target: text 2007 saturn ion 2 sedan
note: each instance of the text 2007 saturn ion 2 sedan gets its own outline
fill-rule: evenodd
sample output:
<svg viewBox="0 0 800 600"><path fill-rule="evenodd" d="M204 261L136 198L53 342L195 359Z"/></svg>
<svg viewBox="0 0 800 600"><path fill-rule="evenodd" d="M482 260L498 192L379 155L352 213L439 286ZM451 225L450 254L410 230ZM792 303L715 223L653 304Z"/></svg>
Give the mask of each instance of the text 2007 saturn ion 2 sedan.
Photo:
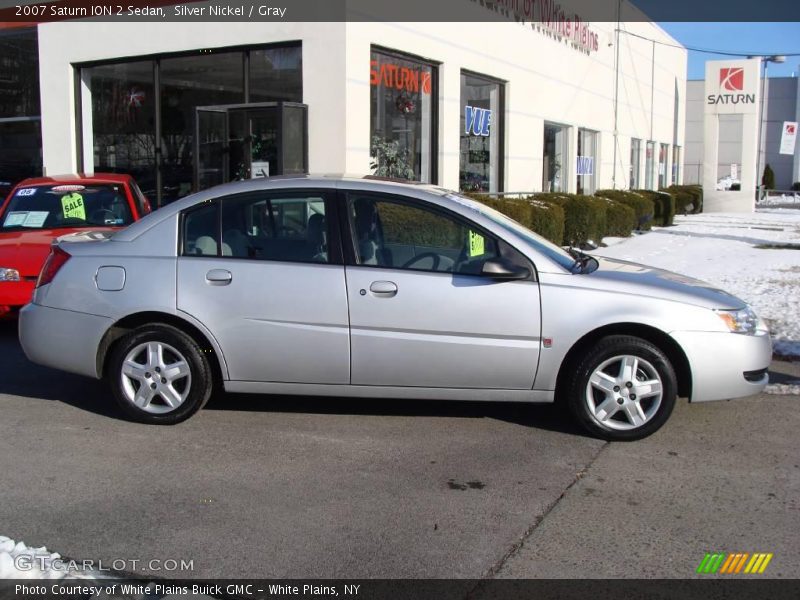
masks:
<svg viewBox="0 0 800 600"><path fill-rule="evenodd" d="M772 346L766 327L743 301L698 281L641 265L568 253L490 208L442 189L365 179L300 177L232 183L176 201L102 241L79 236L56 245L42 270L32 302L21 311L20 338L27 356L37 363L108 381L120 406L133 420L170 424L184 420L204 405L215 386L237 392L400 398L540 402L563 401L586 430L608 439L633 440L653 433L668 419L678 394L695 402L748 396L765 388Z"/></svg>

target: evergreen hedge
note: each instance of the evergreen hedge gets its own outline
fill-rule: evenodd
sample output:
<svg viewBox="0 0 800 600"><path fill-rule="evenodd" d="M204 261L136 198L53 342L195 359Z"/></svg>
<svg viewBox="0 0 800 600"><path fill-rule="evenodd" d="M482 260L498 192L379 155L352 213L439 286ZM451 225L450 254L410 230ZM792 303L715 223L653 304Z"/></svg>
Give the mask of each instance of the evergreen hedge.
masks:
<svg viewBox="0 0 800 600"><path fill-rule="evenodd" d="M673 185L666 189L675 194L676 202L676 213L683 214L689 213L694 214L702 212L703 204L703 195L702 186L696 185Z"/></svg>
<svg viewBox="0 0 800 600"><path fill-rule="evenodd" d="M616 201L632 208L635 214L636 222L635 229L640 230L649 230L652 225L652 221L655 214L655 208L654 203L651 199L633 191L614 190L606 189L596 191L595 195L601 197L610 199Z"/></svg>
<svg viewBox="0 0 800 600"><path fill-rule="evenodd" d="M665 191L639 190L632 190L633 192L652 200L654 205L654 211L653 224L657 226L672 226L676 209L676 199L672 192Z"/></svg>
<svg viewBox="0 0 800 600"><path fill-rule="evenodd" d="M562 244L579 247L589 242L599 245L606 232L607 223L606 204L598 198L591 196L563 193L542 193L532 196L534 200L557 203L564 209L564 232Z"/></svg>
<svg viewBox="0 0 800 600"><path fill-rule="evenodd" d="M562 244L564 236L564 210L559 204L550 202L541 201L531 197L520 199L495 198L490 196L478 194L469 194L470 197L502 213L538 234L557 244Z"/></svg>

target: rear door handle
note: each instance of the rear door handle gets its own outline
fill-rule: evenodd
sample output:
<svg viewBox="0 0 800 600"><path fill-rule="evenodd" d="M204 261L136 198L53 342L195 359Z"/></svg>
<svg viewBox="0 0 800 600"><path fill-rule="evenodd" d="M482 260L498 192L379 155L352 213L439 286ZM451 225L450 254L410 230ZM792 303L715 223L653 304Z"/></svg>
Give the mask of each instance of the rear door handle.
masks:
<svg viewBox="0 0 800 600"><path fill-rule="evenodd" d="M206 275L206 280L209 284L214 285L227 285L231 283L232 279L232 274L230 271L223 269L211 269Z"/></svg>
<svg viewBox="0 0 800 600"><path fill-rule="evenodd" d="M375 281L370 286L370 292L377 297L394 297L398 291L397 285L393 282L389 281Z"/></svg>

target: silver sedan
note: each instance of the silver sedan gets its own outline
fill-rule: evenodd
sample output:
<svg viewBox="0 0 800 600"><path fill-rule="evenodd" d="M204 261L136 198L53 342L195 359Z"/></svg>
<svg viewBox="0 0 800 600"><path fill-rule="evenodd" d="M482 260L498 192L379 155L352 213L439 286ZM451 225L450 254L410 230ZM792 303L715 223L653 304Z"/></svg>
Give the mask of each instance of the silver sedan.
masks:
<svg viewBox="0 0 800 600"><path fill-rule="evenodd" d="M652 434L667 421L678 395L696 402L741 397L758 393L766 386L772 346L766 326L743 301L701 282L638 264L601 259L562 249L488 207L440 188L363 179L301 177L237 182L205 191L168 205L114 235L71 235L55 244L39 278L33 300L20 314L20 339L27 356L37 363L95 378L105 378L122 410L133 420L171 425L187 418L203 406L215 388L233 392L400 398L563 403L588 432L607 439L632 440Z"/></svg>

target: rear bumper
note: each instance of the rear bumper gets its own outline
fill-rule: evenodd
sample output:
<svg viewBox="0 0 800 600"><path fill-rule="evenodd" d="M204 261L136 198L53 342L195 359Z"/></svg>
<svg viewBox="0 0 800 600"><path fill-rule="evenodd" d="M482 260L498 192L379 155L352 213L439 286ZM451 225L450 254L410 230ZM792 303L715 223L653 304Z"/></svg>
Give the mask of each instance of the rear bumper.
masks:
<svg viewBox="0 0 800 600"><path fill-rule="evenodd" d="M102 338L113 323L111 319L94 315L57 309L34 304L26 304L19 313L19 338L24 352L31 361L49 367L95 378L99 377L97 370L97 351Z"/></svg>
<svg viewBox="0 0 800 600"><path fill-rule="evenodd" d="M24 280L18 281L6 281L0 282L0 318L8 316L14 316L20 308L31 301L35 285L35 280Z"/></svg>
<svg viewBox="0 0 800 600"><path fill-rule="evenodd" d="M768 380L767 370L772 361L772 348L770 336L766 332L753 335L746 335L729 333L687 332L676 332L671 335L684 349L690 365L692 377L692 391L690 401L697 402L739 398L760 393L766 387Z"/></svg>

